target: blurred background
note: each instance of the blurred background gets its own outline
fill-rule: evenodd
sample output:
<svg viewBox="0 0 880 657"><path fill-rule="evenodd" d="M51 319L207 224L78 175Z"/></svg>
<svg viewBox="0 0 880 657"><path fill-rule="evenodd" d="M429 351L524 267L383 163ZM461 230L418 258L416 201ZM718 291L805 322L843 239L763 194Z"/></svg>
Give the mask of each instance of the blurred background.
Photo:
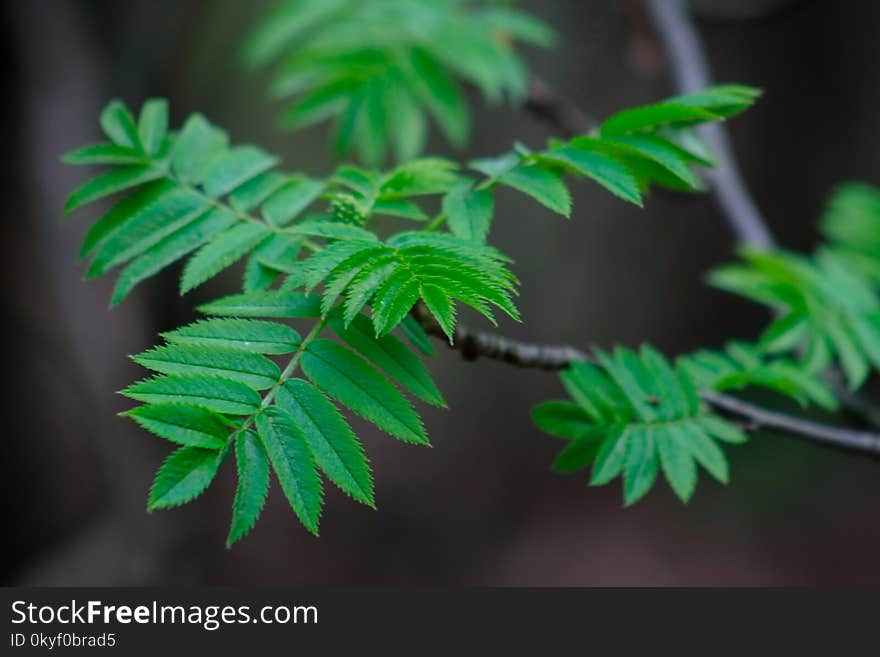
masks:
<svg viewBox="0 0 880 657"><path fill-rule="evenodd" d="M94 211L59 225L64 196L89 173L58 164L59 154L99 138L98 111L113 96L137 105L150 95L170 98L174 126L191 111L202 111L240 142L254 142L283 156L285 167L323 176L333 167L324 126L291 135L275 129L279 105L265 98L266 76L243 72L237 57L245 31L269 4L264 0L32 0L2 4L5 142L1 181L6 217L2 233L5 410L0 478L5 513L3 584L176 585L813 585L880 584L880 463L770 433L758 433L748 445L729 449L733 482L726 488L702 476L694 500L682 506L663 483L632 509L623 510L619 484L589 489L585 474L558 476L549 467L562 443L535 430L527 413L534 403L562 395L556 374L516 370L490 361L467 363L441 347L430 365L450 409L421 408L434 448L406 446L355 419L375 471L378 512L356 504L329 486L320 540L309 535L296 520L275 482L255 531L230 551L223 549L236 477L230 460L204 496L179 510L145 513L146 491L168 445L115 414L128 406L115 392L143 374L125 357L154 345L158 333L191 320L196 303L237 289L238 270L182 299L176 294L176 269L142 286L119 308L107 313L111 278L84 283L75 252ZM511 336L583 346L650 341L672 355L701 346L716 347L732 337L754 339L768 318L758 307L708 288L702 280L708 268L733 256L733 240L711 196L655 194L642 211L587 183L574 184L575 212L569 222L514 194L499 192L492 241L516 259L525 324L501 326ZM816 222L829 189L852 177L876 183L880 155L880 79L876 45L880 40L880 3L863 0L704 1L693 3L716 81L753 84L766 90L757 106L728 125L747 184L782 245L807 250L816 239ZM662 50L637 1L534 0L521 4L560 31L556 51L524 51L531 69L596 118L674 92ZM436 134L429 151L460 158L501 153L516 139L539 147L550 134L545 126L512 107L487 107L474 96L473 134L467 153L454 153Z"/></svg>

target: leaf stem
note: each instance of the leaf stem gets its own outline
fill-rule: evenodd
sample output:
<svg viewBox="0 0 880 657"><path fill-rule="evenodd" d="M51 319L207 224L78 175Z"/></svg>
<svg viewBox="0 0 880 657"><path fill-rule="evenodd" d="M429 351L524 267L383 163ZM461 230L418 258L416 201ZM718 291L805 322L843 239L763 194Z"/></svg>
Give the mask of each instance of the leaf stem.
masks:
<svg viewBox="0 0 880 657"><path fill-rule="evenodd" d="M239 435L248 429L258 415L271 405L282 385L293 375L306 348L310 342L317 338L327 323L328 318L326 317L319 320L303 340L279 376L278 380L265 394L258 409L248 417L246 421L232 434L230 441L234 440Z"/></svg>

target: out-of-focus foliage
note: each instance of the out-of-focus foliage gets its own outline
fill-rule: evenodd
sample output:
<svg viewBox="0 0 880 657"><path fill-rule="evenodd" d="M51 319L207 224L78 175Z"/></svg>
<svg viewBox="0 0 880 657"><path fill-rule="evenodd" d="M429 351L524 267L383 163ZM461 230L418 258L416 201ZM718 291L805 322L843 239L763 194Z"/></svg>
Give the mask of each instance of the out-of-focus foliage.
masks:
<svg viewBox="0 0 880 657"><path fill-rule="evenodd" d="M702 350L679 358L679 366L683 367L698 388L719 391L738 390L750 387L761 387L792 398L803 405L812 404L828 410L835 410L838 405L833 391L814 374L806 371L798 363L787 358L770 356L758 345L732 341L722 351Z"/></svg>
<svg viewBox="0 0 880 657"><path fill-rule="evenodd" d="M244 49L245 62L253 67L276 64L270 91L276 98L293 98L282 114L282 124L292 130L328 120L334 121L334 147L340 155L354 146L366 165L381 164L390 148L398 162L412 159L424 150L429 115L452 144L462 147L469 133L469 113L460 82L474 84L491 103L505 97L517 103L526 95L528 81L525 66L515 49L516 42L545 47L554 44L553 31L536 18L505 3L487 0L287 0L279 3L255 28Z"/></svg>
<svg viewBox="0 0 880 657"><path fill-rule="evenodd" d="M863 183L850 182L842 185L835 190L828 203L822 218L821 228L832 249L852 266L871 279L872 284L880 285L880 190L876 187Z"/></svg>
<svg viewBox="0 0 880 657"><path fill-rule="evenodd" d="M711 278L714 285L770 307L777 313L777 317L763 334L761 341L764 350L775 353L803 352L802 361L806 371L821 372L834 362L841 366L851 388L857 388L865 381L871 367L880 368L880 300L868 281L844 258L826 249L820 249L813 258L784 251L743 251L744 263L726 266L715 270Z"/></svg>

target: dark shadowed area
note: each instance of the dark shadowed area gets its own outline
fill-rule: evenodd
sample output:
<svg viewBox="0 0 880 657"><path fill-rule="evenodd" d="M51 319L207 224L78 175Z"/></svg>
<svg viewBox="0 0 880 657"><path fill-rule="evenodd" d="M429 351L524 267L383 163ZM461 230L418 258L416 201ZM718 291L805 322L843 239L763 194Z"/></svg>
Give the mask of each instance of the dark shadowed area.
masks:
<svg viewBox="0 0 880 657"><path fill-rule="evenodd" d="M5 513L3 584L156 585L691 585L880 584L875 555L880 551L880 464L863 456L840 453L766 431L746 445L729 449L733 482L725 488L702 474L697 495L684 507L663 483L631 509L623 509L619 484L590 489L584 474L561 476L549 470L561 442L534 429L528 414L532 404L562 395L557 375L485 361L468 362L440 347L430 367L451 408L421 407L434 447L408 446L355 419L374 469L378 510L372 512L329 487L320 540L309 535L295 519L275 482L256 531L231 550L223 549L236 477L230 461L205 495L181 509L146 514L146 491L169 446L115 414L129 406L116 392L143 374L126 356L153 346L158 333L195 318L194 305L238 288L239 268L180 299L175 268L143 286L113 312L106 311L112 279L85 282L75 253L89 222L84 212L60 224L65 195L90 174L59 163L59 154L99 138L98 112L112 96L136 105L152 95L170 98L173 126L192 111L202 111L240 142L253 142L283 156L286 168L323 176L333 167L324 126L293 134L277 130L278 105L265 95L266 75L245 72L236 59L243 35L269 3L228 0L34 0L3 4L6 156L0 164L6 212L0 241L5 282L1 310L6 327L4 456L0 465ZM574 184L575 211L568 221L512 193L499 192L491 240L516 261L524 323L502 322L503 332L522 339L604 346L650 341L671 355L736 338L754 339L768 318L761 309L704 285L707 269L732 257L735 243L713 197L654 192L643 210L620 201L593 184ZM880 3L826 0L725 2L694 2L715 81L752 84L766 90L758 105L727 125L746 181L779 242L795 250L812 246L823 201L835 184L852 178L875 182L880 160L880 78L877 71ZM523 4L561 33L556 51L524 51L532 70L595 117L672 94L675 89L661 48L637 1L535 0ZM473 134L467 152L456 152L434 134L429 151L459 159L501 153L517 140L538 147L551 135L549 128L515 107L488 107L473 94Z"/></svg>

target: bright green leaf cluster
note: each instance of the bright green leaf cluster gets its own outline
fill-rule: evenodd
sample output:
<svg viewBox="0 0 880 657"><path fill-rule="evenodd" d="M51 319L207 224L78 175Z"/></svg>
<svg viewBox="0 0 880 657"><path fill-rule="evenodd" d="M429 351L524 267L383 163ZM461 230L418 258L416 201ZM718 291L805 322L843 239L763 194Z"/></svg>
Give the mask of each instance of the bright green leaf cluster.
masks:
<svg viewBox="0 0 880 657"><path fill-rule="evenodd" d="M85 183L71 194L64 211L70 213L105 197L124 194L87 232L80 255L91 259L86 276L95 278L123 265L110 303L118 304L136 285L180 260L187 258L181 277L181 292L189 291L246 257L243 289L250 291L269 288L281 275L295 270L307 239L340 240L376 239L372 233L362 227L370 217L390 216L424 223L430 217L413 199L445 194L460 181L455 163L431 157L408 162L384 174L346 166L339 169L326 181L277 171L277 159L250 145L230 146L227 135L198 114L189 117L179 132L167 132L166 105L164 101L152 100L145 103L138 123L120 101L111 102L102 114L101 125L111 141L79 149L64 156L65 163L81 165L107 165L112 168ZM317 206L322 200L328 202L326 210Z"/></svg>
<svg viewBox="0 0 880 657"><path fill-rule="evenodd" d="M396 234L383 243L373 239L352 240L336 242L307 260L303 270L302 280L308 291L324 281L322 309L325 314L342 298L342 316L347 326L368 303L372 308L372 318L377 338L387 334L407 316L421 298L452 342L456 320L454 301L458 300L476 309L494 323L494 318L490 306L494 305L518 321L519 314L512 300L516 280L506 267L507 259L493 248L441 233L408 232Z"/></svg>
<svg viewBox="0 0 880 657"><path fill-rule="evenodd" d="M134 361L159 374L128 387L122 394L144 404L125 413L145 429L180 446L160 468L150 494L149 508L167 508L188 502L205 490L230 451L235 453L238 466L238 484L229 539L230 545L250 531L260 514L267 491L270 471L274 472L288 501L306 528L316 534L323 496L320 472L355 500L374 507L374 492L371 472L361 445L334 401L402 441L427 445L428 438L417 412L398 387L433 405L446 405L421 360L395 336L375 337L369 318L359 314L347 326L339 313L331 314L305 339L278 318L318 316L319 300L297 292L260 291L238 296L233 303L215 302L204 309L213 316L164 334L167 344L134 356ZM343 344L318 337L326 322ZM289 357L283 371L273 359L281 354ZM298 366L304 378L293 376Z"/></svg>
<svg viewBox="0 0 880 657"><path fill-rule="evenodd" d="M680 358L678 363L688 374L698 389L709 389L717 391L738 390L748 387L762 387L792 398L802 405L813 404L829 411L836 410L838 403L833 391L815 375L803 369L798 363L786 358L768 356L760 346L735 341L727 344L723 351L701 350Z"/></svg>
<svg viewBox="0 0 880 657"><path fill-rule="evenodd" d="M840 254L821 248L813 258L784 251L743 251L743 264L730 265L716 269L710 278L714 285L772 308L778 315L761 337L762 348L771 353L791 353L802 351L802 366L809 372L821 372L835 362L841 365L851 389L860 386L868 376L871 366L880 370L880 300L869 282Z"/></svg>
<svg viewBox="0 0 880 657"><path fill-rule="evenodd" d="M692 166L713 167L714 163L704 144L691 129L700 124L724 119L739 113L753 103L759 94L758 90L740 85L722 85L689 95L674 97L660 103L623 111L612 116L589 135L578 136L566 141L552 140L547 149L536 153L521 145L514 151L495 158L474 160L468 166L487 177L481 181L464 179L444 197L444 208L451 231L467 239L484 240L492 217L493 202L490 190L498 185L512 188L531 197L555 212L569 217L571 210L571 195L563 179L566 174L589 178L620 198L641 206L644 194L652 184L680 191L701 191L702 185Z"/></svg>
<svg viewBox="0 0 880 657"><path fill-rule="evenodd" d="M181 292L190 291L246 257L244 290L268 289L282 274L297 270L301 250L314 237L331 242L375 239L368 222L382 216L421 222L431 218L420 202L424 197L441 196L441 219L455 237L481 244L489 232L494 207L493 188L503 184L530 196L554 211L569 216L572 197L562 177L567 172L592 178L616 194L637 204L650 181L677 188L699 188L689 164L710 162L692 156L698 149L674 144L671 128L721 118L737 111L754 96L740 90L741 105L721 103L738 88L718 87L644 109L637 121L623 113L609 119L613 129L601 128L601 135L579 137L535 154L523 148L495 159L474 161L471 167L487 176L481 182L462 174L455 163L437 157L408 161L385 173L343 165L327 181L277 171L277 159L252 145L230 146L227 134L197 114L188 118L179 132L168 131L166 101L152 100L145 103L138 120L118 101L111 102L101 115L101 126L110 141L78 149L63 158L68 164L108 166L112 168L83 184L67 199L66 214L109 196L123 195L88 231L79 254L90 259L87 277L96 277L121 266L111 303L118 304L136 285L180 260L187 258L181 277ZM677 123L660 123L650 113L667 106L680 108ZM441 297L436 305L448 305ZM328 207L316 208L322 200Z"/></svg>
<svg viewBox="0 0 880 657"><path fill-rule="evenodd" d="M86 275L94 278L122 265L111 303L117 304L139 283L190 254L181 278L181 291L194 288L251 253L246 270L247 287L260 288L275 279L261 263L265 259L295 258L303 237L284 232L284 227L316 200L324 188L323 182L298 175L287 175L274 170L278 160L253 146L230 146L227 135L197 114L191 116L178 133L168 133L166 101L152 100L144 104L136 130L134 118L122 103L114 101L103 111L100 122L110 142L81 148L63 157L67 164L111 165L112 169L86 182L71 194L64 211L70 213L86 204L124 191L127 195L113 205L88 231L79 255L92 259Z"/></svg>
<svg viewBox="0 0 880 657"><path fill-rule="evenodd" d="M747 439L739 429L711 411L700 399L688 372L682 367L675 368L656 350L646 345L637 353L621 348L611 354L595 350L596 363L575 362L562 372L561 379L572 401L549 401L534 407L532 414L535 422L542 430L570 441L553 465L558 471L574 471L592 464L591 485L603 485L620 475L623 479L625 504L633 504L650 490L661 470L675 493L685 502L693 495L697 481L697 463L724 484L729 478L728 462L717 442L742 443Z"/></svg>
<svg viewBox="0 0 880 657"><path fill-rule="evenodd" d="M880 285L880 188L863 183L850 182L842 185L835 190L827 205L821 221L821 229L829 243L829 247L871 281L874 286Z"/></svg>
<svg viewBox="0 0 880 657"><path fill-rule="evenodd" d="M417 157L425 145L429 115L452 144L463 146L469 132L469 112L458 80L476 85L490 102L505 96L517 101L526 94L527 78L525 67L513 48L514 40L546 47L554 41L550 28L524 12L491 1L451 0L287 0L281 3L255 28L245 48L245 59L252 67L278 62L271 88L274 97L294 99L282 115L282 123L291 130L333 119L336 152L345 153L354 145L363 161L374 166L381 163L390 148L399 162Z"/></svg>

